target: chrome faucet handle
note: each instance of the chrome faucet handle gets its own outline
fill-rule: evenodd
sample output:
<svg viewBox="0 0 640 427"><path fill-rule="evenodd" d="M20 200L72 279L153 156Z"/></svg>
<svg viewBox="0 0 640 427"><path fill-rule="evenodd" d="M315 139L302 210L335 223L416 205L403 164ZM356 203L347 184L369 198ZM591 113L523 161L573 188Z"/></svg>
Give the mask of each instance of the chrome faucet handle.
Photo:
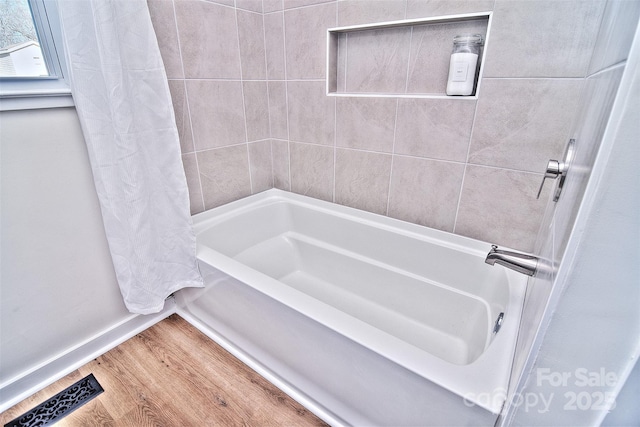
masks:
<svg viewBox="0 0 640 427"><path fill-rule="evenodd" d="M544 177L537 193L536 199L539 199L542 190L546 179L549 178L555 179L559 177L560 178L553 198L554 203L558 200L564 184L569 167L574 155L574 151L575 139L570 139L565 150L563 161L560 161L552 159L548 162Z"/></svg>
<svg viewBox="0 0 640 427"><path fill-rule="evenodd" d="M563 173L563 164L556 160L551 159L548 162L544 177L537 193L536 199L539 199L542 190L546 179L549 178L555 179L556 178Z"/></svg>

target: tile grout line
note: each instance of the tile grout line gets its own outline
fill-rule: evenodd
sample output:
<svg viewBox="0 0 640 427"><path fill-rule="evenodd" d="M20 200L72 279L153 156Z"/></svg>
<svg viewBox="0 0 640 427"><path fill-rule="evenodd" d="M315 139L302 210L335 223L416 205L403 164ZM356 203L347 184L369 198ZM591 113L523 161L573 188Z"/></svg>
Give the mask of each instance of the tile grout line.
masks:
<svg viewBox="0 0 640 427"><path fill-rule="evenodd" d="M394 124L393 140L392 145L391 159L391 163L389 177L388 191L387 198L386 215L389 216L390 204L392 186L392 182L394 161L396 156L395 151L396 139L397 127L399 104L399 99L396 99L395 117Z"/></svg>
<svg viewBox="0 0 640 427"><path fill-rule="evenodd" d="M344 78L343 76L344 82L344 93L348 93L347 87L348 65L348 45L349 33L345 33L344 52Z"/></svg>
<svg viewBox="0 0 640 427"><path fill-rule="evenodd" d="M471 150L471 146L475 128L479 103L477 100L476 102L472 124L472 128L470 133L466 156L460 187L454 220L452 232L455 234L458 223L458 218L459 216L463 190L466 177L467 170L469 165L469 159Z"/></svg>
<svg viewBox="0 0 640 427"><path fill-rule="evenodd" d="M273 155L272 128L270 96L269 74L268 69L268 61L266 37L266 31L264 7L264 0L261 0L262 12L261 16L262 20L263 30L263 43L265 66L265 81L267 92L267 113L269 133L269 147L271 171L271 178L270 187L274 189L275 185L274 160Z"/></svg>
<svg viewBox="0 0 640 427"><path fill-rule="evenodd" d="M178 26L175 0L171 0L176 34L178 45L178 49L182 74L183 87L185 95L189 125L191 132L191 144L193 148L193 152L195 157L196 171L199 189L200 189L200 197L202 205L202 211L206 210L206 207L198 158L195 140L195 134L193 128L193 123L190 106L189 96L186 81L187 83L187 77L185 71L181 45L180 34Z"/></svg>
<svg viewBox="0 0 640 427"><path fill-rule="evenodd" d="M388 188L387 198L386 215L389 216L391 201L392 185L394 166L396 155L395 151L397 128L399 104L399 99L396 99L396 103L394 125L393 139L392 143L391 160Z"/></svg>
<svg viewBox="0 0 640 427"><path fill-rule="evenodd" d="M285 81L285 79L253 79L225 78L221 77L209 78L199 77L201 78L189 78L189 80L198 81L212 81L235 82L241 81L248 82L256 82L279 81ZM288 81L303 82L324 82L324 79L316 78L299 78L297 79L288 79ZM183 80L183 78L176 78L168 77L167 80L172 81L179 80Z"/></svg>
<svg viewBox="0 0 640 427"><path fill-rule="evenodd" d="M336 194L337 158L337 98L334 97L334 127L333 150L333 188L332 201L336 203ZM334 25L338 25L339 19L339 8L337 2L335 4L335 10ZM329 78L328 75L325 75L325 88ZM346 74L346 63L345 65L345 76ZM325 61L328 61L328 58L325 58ZM346 80L345 83L346 86Z"/></svg>
<svg viewBox="0 0 640 427"><path fill-rule="evenodd" d="M336 200L336 191L337 157L337 98L334 98L334 127L333 150L333 189L332 200L335 204Z"/></svg>
<svg viewBox="0 0 640 427"><path fill-rule="evenodd" d="M283 9L280 13L282 14L282 29L283 49L284 81L283 79L285 94L285 114L286 120L287 142L287 170L289 185L289 191L293 191L293 186L291 169L291 162L292 158L291 153L291 139L290 134L289 111L288 82L287 62L286 37L286 26L284 6L284 0L282 0L282 5Z"/></svg>
<svg viewBox="0 0 640 427"><path fill-rule="evenodd" d="M244 124L245 136L246 152L248 164L248 170L250 189L250 194L254 194L254 188L252 175L251 158L248 141L247 109L246 105L242 65L242 53L240 45L240 34L238 15L237 0L234 0L234 12L236 27L237 45L239 57L240 75L240 79L241 93L243 106Z"/></svg>
<svg viewBox="0 0 640 427"><path fill-rule="evenodd" d="M453 164L465 166L472 166L480 168L491 169L531 175L542 177L543 173L539 172L498 166L475 163L469 163L462 161L420 156L382 151L371 150L349 147L336 147L342 150L391 156L399 158L405 158L421 160L431 162ZM272 139L276 141L287 142L287 139L275 138L266 138L248 142L240 142L216 147L212 147L200 150L194 153L202 153L210 151L221 150L246 144L252 144L262 142L266 142ZM320 147L332 147L332 145L312 142L298 141L290 141L296 144L306 145Z"/></svg>
<svg viewBox="0 0 640 427"><path fill-rule="evenodd" d="M407 68L405 79L405 87L404 94L408 93L409 77L410 73L411 59L411 55L413 39L413 34L414 26L410 26L410 36L408 49Z"/></svg>

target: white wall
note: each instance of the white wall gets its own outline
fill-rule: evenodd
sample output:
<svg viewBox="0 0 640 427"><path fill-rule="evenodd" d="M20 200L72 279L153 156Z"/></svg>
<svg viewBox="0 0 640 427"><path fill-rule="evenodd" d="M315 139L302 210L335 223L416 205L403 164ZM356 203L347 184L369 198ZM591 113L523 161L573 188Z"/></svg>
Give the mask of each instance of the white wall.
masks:
<svg viewBox="0 0 640 427"><path fill-rule="evenodd" d="M0 344L0 389L39 365L75 347L130 317L123 304L113 270L85 146L75 108L0 112L1 171ZM1 395L0 404L11 396Z"/></svg>
<svg viewBox="0 0 640 427"><path fill-rule="evenodd" d="M601 426L605 427L637 426L640 421L640 407L637 403L638 396L640 396L640 363L636 362L634 369L629 376L620 392L616 398L616 406L605 418Z"/></svg>

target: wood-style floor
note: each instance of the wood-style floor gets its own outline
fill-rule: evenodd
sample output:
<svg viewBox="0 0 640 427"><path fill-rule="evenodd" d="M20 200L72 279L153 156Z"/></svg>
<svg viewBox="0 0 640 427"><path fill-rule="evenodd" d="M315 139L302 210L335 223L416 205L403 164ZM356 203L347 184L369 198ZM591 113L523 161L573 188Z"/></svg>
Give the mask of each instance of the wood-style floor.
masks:
<svg viewBox="0 0 640 427"><path fill-rule="evenodd" d="M0 426L5 424L93 372L104 392L60 421L57 426L285 426L325 426L326 424L177 315L172 315L8 410L0 415Z"/></svg>

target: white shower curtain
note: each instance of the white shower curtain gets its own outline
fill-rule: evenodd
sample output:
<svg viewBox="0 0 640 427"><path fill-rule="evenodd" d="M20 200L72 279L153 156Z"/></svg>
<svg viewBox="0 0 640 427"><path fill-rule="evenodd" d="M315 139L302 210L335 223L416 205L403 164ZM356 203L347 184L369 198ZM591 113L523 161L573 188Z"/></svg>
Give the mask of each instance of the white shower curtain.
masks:
<svg viewBox="0 0 640 427"><path fill-rule="evenodd" d="M166 75L145 0L59 0L59 11L73 95L87 145L95 183L101 206L105 229L119 285L127 308L134 313L146 314L161 311L167 296L186 286L202 287L202 279L195 259L195 239L192 229L186 180L182 169L180 147Z"/></svg>

